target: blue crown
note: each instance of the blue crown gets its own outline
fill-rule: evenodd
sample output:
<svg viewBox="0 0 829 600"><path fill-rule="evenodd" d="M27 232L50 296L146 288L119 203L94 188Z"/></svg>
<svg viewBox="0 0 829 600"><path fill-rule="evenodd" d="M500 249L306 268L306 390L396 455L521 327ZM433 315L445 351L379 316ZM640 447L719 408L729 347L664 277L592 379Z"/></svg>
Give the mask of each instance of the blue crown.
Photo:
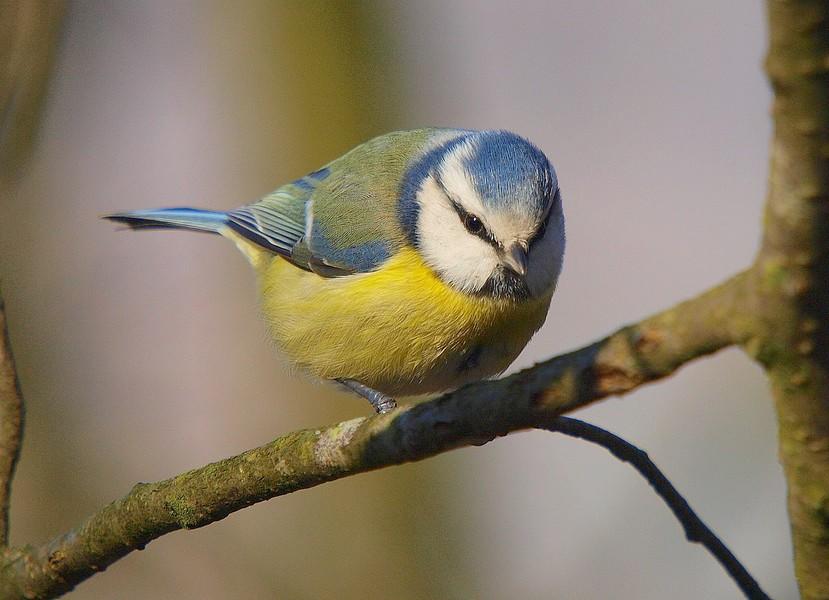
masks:
<svg viewBox="0 0 829 600"><path fill-rule="evenodd" d="M544 153L527 140L513 133L506 131L484 131L471 136L473 151L465 165L482 200L496 210L510 210L531 211L541 214L546 210L558 186L555 172Z"/></svg>

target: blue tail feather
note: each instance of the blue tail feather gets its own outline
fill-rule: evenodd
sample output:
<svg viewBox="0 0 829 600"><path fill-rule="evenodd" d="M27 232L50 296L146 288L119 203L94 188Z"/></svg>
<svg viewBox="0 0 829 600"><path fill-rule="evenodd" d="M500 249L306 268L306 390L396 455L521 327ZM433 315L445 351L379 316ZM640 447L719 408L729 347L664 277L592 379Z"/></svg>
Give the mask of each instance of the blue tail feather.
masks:
<svg viewBox="0 0 829 600"><path fill-rule="evenodd" d="M125 224L133 229L156 228L178 228L217 233L228 221L226 213L217 211L182 207L158 209L141 210L105 215L104 218Z"/></svg>

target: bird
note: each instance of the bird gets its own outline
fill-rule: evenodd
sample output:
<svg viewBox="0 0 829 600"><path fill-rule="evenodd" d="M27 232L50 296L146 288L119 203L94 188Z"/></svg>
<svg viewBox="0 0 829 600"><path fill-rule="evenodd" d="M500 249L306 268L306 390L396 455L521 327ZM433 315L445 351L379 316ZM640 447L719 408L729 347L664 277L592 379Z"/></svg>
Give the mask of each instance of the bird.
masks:
<svg viewBox="0 0 829 600"><path fill-rule="evenodd" d="M319 378L339 383L369 401L378 414L396 409L396 398L448 392L468 383L497 376L512 363L544 321L561 272L565 247L564 214L556 170L543 152L524 137L505 130L426 128L386 133L361 144L326 165L246 205L226 212L186 207L117 212L103 217L135 229L170 228L215 233L233 241L257 273L262 315L271 338L292 365Z"/></svg>

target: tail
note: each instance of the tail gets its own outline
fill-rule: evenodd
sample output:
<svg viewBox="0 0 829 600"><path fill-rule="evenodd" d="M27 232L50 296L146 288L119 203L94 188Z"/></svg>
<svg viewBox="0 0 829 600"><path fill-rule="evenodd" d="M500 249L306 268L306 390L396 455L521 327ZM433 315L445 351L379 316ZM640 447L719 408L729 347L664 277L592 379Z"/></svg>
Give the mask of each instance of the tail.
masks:
<svg viewBox="0 0 829 600"><path fill-rule="evenodd" d="M228 220L226 213L222 212L182 207L183 208L173 208L141 210L106 215L102 218L126 224L132 229L157 228L167 228L186 229L216 233L227 224Z"/></svg>

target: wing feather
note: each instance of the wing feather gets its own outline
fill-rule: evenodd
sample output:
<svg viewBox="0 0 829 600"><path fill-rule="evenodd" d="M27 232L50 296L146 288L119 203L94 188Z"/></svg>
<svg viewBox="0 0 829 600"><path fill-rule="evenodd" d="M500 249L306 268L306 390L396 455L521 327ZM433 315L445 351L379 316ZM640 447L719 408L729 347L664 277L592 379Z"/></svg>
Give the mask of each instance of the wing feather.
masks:
<svg viewBox="0 0 829 600"><path fill-rule="evenodd" d="M227 213L228 225L241 235L258 245L285 258L300 268L311 271L325 277L334 277L375 270L399 248L407 243L407 235L398 219L398 200L406 171L412 160L426 149L458 135L460 131L423 129L386 134L364 143L328 165L276 190L256 202Z"/></svg>
<svg viewBox="0 0 829 600"><path fill-rule="evenodd" d="M261 209L254 204L228 212L228 225L238 233L258 244L289 259L294 247L302 238L304 234L300 224L290 221L287 216L269 211L269 217L264 217Z"/></svg>

